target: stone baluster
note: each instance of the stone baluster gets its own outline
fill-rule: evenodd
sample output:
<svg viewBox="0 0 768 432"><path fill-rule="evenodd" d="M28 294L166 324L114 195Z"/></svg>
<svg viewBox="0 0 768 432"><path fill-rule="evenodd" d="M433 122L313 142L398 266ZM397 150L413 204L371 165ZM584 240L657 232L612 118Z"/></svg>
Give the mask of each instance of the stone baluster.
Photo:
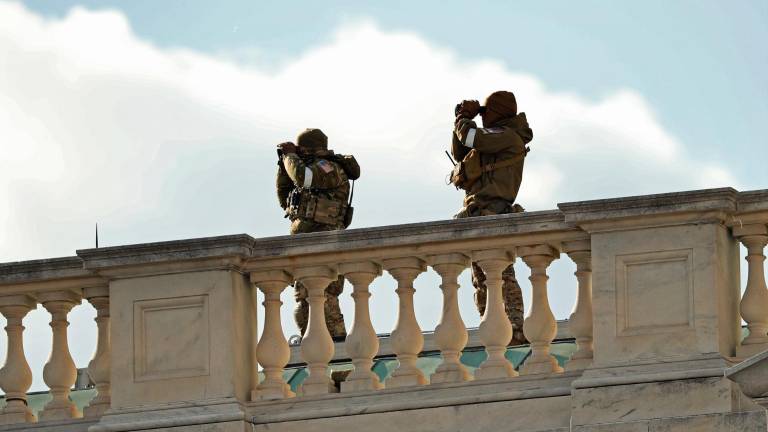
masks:
<svg viewBox="0 0 768 432"><path fill-rule="evenodd" d="M250 274L250 281L264 293L264 300L263 305L265 309L264 326L261 338L257 344L256 356L264 371L265 379L251 395L251 400L264 399L281 399L295 396L290 387L283 379L283 371L290 358L290 349L282 328L280 309L282 305L281 294L294 278L282 270L271 270L273 271L255 272Z"/></svg>
<svg viewBox="0 0 768 432"><path fill-rule="evenodd" d="M424 339L415 314L413 298L415 291L413 287L413 283L417 276L426 270L426 265L423 260L413 257L384 260L383 264L385 269L394 277L397 282L396 292L399 299L399 306L396 325L391 334L390 339L393 352L397 355L399 366L386 382L388 388L418 385L425 385L427 381L423 373L416 367L417 358L423 347Z"/></svg>
<svg viewBox="0 0 768 432"><path fill-rule="evenodd" d="M475 379L491 379L511 377L519 375L505 356L507 347L512 337L513 329L506 313L502 293L502 273L513 260L505 250L494 249L490 250L477 251L473 253L473 259L482 269L486 276L487 295L485 312L481 320L479 331L480 338L486 348L487 358L475 372Z"/></svg>
<svg viewBox="0 0 768 432"><path fill-rule="evenodd" d="M5 392L6 406L0 412L0 424L10 424L32 422L36 421L27 404L27 392L32 382L32 373L24 353L23 338L24 327L22 321L29 311L36 307L35 301L27 295L0 296L0 312L8 320L5 329L7 333L7 351L5 364L0 371L0 387Z"/></svg>
<svg viewBox="0 0 768 432"><path fill-rule="evenodd" d="M326 325L324 308L325 298L325 289L331 281L337 278L337 271L325 266L312 266L314 267L299 268L293 274L296 279L305 285L308 293L309 313L308 326L301 344L302 357L308 365L309 375L304 381L300 390L300 394L305 395L323 394L336 391L328 375L328 363L333 358L334 350L334 343Z"/></svg>
<svg viewBox="0 0 768 432"><path fill-rule="evenodd" d="M764 249L768 241L768 227L764 224L754 224L735 227L732 232L747 249L748 277L745 291L740 303L740 313L749 330L749 335L742 341L742 345L737 350L737 356L742 358L754 355L768 348L768 289L766 285L764 264L765 258Z"/></svg>
<svg viewBox="0 0 768 432"><path fill-rule="evenodd" d="M531 374L557 372L563 371L554 357L550 355L550 345L556 334L557 329L555 318L550 308L547 291L547 282L549 278L546 273L546 269L555 258L559 256L559 252L548 245L523 246L517 251L531 270L531 275L529 279L532 284L532 302L524 322L523 330L526 337L530 342L532 354L524 363L521 372L526 375Z"/></svg>
<svg viewBox="0 0 768 432"><path fill-rule="evenodd" d="M355 313L352 328L345 341L346 350L355 368L341 384L341 392L349 392L384 388L378 377L372 370L373 358L379 350L379 341L370 319L369 304L369 299L371 295L369 291L369 285L377 276L381 275L381 266L371 262L362 262L358 263L345 263L340 265L339 270L349 280L353 287L352 295L355 305Z"/></svg>
<svg viewBox="0 0 768 432"><path fill-rule="evenodd" d="M592 292L591 253L591 240L578 240L580 241L565 242L563 246L565 251L576 265L575 277L577 277L578 289L577 301L568 321L568 327L571 334L576 338L577 350L571 357L566 366L567 370L584 369L592 364L593 356L593 342L592 337L593 333Z"/></svg>
<svg viewBox="0 0 768 432"><path fill-rule="evenodd" d="M52 399L44 408L40 415L40 420L57 420L82 417L82 415L68 398L70 391L76 380L77 370L68 348L67 328L69 324L67 320L67 315L74 306L80 304L81 300L80 294L70 291L41 292L39 300L52 316L51 324L53 336L51 355L43 370L43 376L45 383L49 386Z"/></svg>
<svg viewBox="0 0 768 432"><path fill-rule="evenodd" d="M93 306L97 312L96 320L98 331L97 348L94 356L88 365L88 375L94 383L97 391L97 395L84 410L84 416L89 418L100 417L110 406L111 401L110 390L111 355L110 326L109 293L108 286L84 288L84 296Z"/></svg>
<svg viewBox="0 0 768 432"><path fill-rule="evenodd" d="M457 292L459 287L457 279L461 272L468 267L470 261L468 257L462 254L451 253L432 256L428 257L430 264L441 277L442 281L440 286L443 293L443 305L441 319L434 332L435 341L441 351L443 361L431 377L431 383L461 382L472 379L467 369L460 361L460 356L468 340L468 333L459 311Z"/></svg>

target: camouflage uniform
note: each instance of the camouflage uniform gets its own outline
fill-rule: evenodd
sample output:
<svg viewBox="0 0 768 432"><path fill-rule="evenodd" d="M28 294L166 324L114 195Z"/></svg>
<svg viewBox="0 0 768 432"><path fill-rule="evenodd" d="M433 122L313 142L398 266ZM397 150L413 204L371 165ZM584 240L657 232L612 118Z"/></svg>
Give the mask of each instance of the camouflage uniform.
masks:
<svg viewBox="0 0 768 432"><path fill-rule="evenodd" d="M277 174L277 194L281 207L288 212L289 204L289 195L292 191L303 188L310 190L313 196L319 196L346 206L350 190L350 183L347 174L340 164L336 162L332 153L325 150L318 150L307 156L300 157L294 153L283 154L282 164ZM343 315L340 310L338 296L342 293L344 282L343 276L339 276L337 280L330 283L325 290L325 317L328 330L334 339L343 339L346 335ZM323 223L286 213L291 220L290 234L295 234L337 230L344 229L343 218L331 223ZM306 287L298 281L294 284L296 305L294 317L302 335L306 333L309 312L308 295ZM297 138L300 149L306 139L321 139L327 144L325 135L318 129L308 129Z"/></svg>
<svg viewBox="0 0 768 432"><path fill-rule="evenodd" d="M452 141L452 154L456 160L463 160L473 148L479 153L482 168L505 162L501 168L483 171L481 178L467 188L464 200L464 206L454 218L460 218L503 214L523 211L522 207L514 203L521 183L525 156L528 150L526 146L532 139L532 131L529 127L524 113L517 114L514 96L508 92L497 92L490 96L486 102L487 109L491 109L496 101L497 112L502 111L505 115L483 128L478 128L474 121L467 118L457 118ZM521 290L516 278L513 266L509 265L502 273L503 282L502 291L506 312L513 327L513 336L511 344L522 344L526 342L523 332L523 318L524 310ZM475 304L482 317L485 311L487 290L485 283L486 277L482 270L476 263L472 263L472 279L475 290ZM492 98L499 93L503 93L501 103L508 106L499 108L498 100Z"/></svg>

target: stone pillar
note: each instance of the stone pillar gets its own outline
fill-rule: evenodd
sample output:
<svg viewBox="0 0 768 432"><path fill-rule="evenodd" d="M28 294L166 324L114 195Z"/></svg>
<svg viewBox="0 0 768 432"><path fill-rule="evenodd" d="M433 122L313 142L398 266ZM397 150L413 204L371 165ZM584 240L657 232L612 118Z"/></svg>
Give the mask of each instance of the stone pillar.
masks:
<svg viewBox="0 0 768 432"><path fill-rule="evenodd" d="M465 366L460 363L460 356L468 340L468 333L459 311L457 293L459 286L457 279L461 272L468 267L470 261L468 257L462 254L452 253L432 256L428 259L431 265L441 277L442 281L441 287L443 294L443 305L441 319L434 332L435 341L441 351L443 361L431 377L431 383L460 382L470 380L471 376Z"/></svg>
<svg viewBox="0 0 768 432"><path fill-rule="evenodd" d="M381 266L371 262L341 264L339 270L353 284L353 291L352 295L355 305L355 314L351 330L346 339L345 346L355 368L341 384L341 392L349 392L384 388L378 377L372 370L373 358L379 350L379 342L375 331L371 322L369 308L369 299L371 295L369 291L369 285L377 276L381 275Z"/></svg>
<svg viewBox="0 0 768 432"><path fill-rule="evenodd" d="M289 274L280 270L250 273L250 281L265 294L263 305L265 309L263 334L257 345L256 356L264 371L265 379L251 395L251 400L264 399L281 399L295 396L290 387L283 379L283 371L290 358L290 349L282 328L280 311L282 303L281 294L293 279Z"/></svg>
<svg viewBox="0 0 768 432"><path fill-rule="evenodd" d="M550 344L556 335L557 328L555 318L550 308L547 291L547 282L549 278L546 273L546 269L555 258L559 257L559 253L549 245L535 245L535 246L520 247L519 254L531 270L530 280L532 284L532 300L530 308L524 322L524 334L530 342L532 353L522 366L521 372L526 375L541 373L562 372L563 370L558 364L555 358L550 355Z"/></svg>
<svg viewBox="0 0 768 432"><path fill-rule="evenodd" d="M426 265L423 260L413 257L384 260L384 268L397 280L397 287L396 292L399 299L399 305L396 325L391 334L390 338L392 349L396 354L400 365L387 381L387 387L391 388L426 384L427 380L422 372L416 367L417 358L423 347L424 339L415 314L413 299L414 293L413 283L417 276L426 270Z"/></svg>
<svg viewBox="0 0 768 432"><path fill-rule="evenodd" d="M88 375L96 385L97 395L84 410L84 416L89 418L100 417L111 405L110 384L111 360L109 289L108 286L84 288L84 296L93 306L97 312L96 320L98 331L97 348L94 356L88 366Z"/></svg>
<svg viewBox="0 0 768 432"><path fill-rule="evenodd" d="M76 380L77 370L68 348L67 329L69 325L66 317L73 307L81 303L81 296L73 291L52 291L39 294L39 300L52 316L51 325L53 335L52 350L48 362L44 365L43 375L45 383L49 386L53 399L48 403L40 414L40 421L57 420L82 417L82 415L68 397L71 389Z"/></svg>
<svg viewBox="0 0 768 432"><path fill-rule="evenodd" d="M308 366L309 375L302 384L300 391L301 395L312 395L329 393L335 390L327 372L329 361L333 358L334 344L325 322L324 304L325 300L325 288L333 280L337 278L337 272L325 266L312 266L314 267L299 268L294 273L294 277L306 287L308 292L309 312L309 321L307 330L301 344L302 357Z"/></svg>
<svg viewBox="0 0 768 432"><path fill-rule="evenodd" d="M486 299L486 308L479 327L480 338L485 346L488 357L475 372L475 379L486 379L505 378L519 375L505 356L507 347L511 339L513 331L512 326L505 312L505 307L502 292L502 273L512 261L507 251L496 249L492 250L477 251L473 253L473 259L482 269L486 277L487 294Z"/></svg>
<svg viewBox="0 0 768 432"><path fill-rule="evenodd" d="M592 365L593 353L593 318L592 295L591 248L591 243L588 239L579 241L567 242L563 244L564 250L575 263L577 268L575 273L578 283L578 293L576 303L568 321L568 327L571 333L576 338L577 350L566 364L566 370L573 370L584 369Z"/></svg>
<svg viewBox="0 0 768 432"><path fill-rule="evenodd" d="M764 223L734 227L733 233L748 250L746 258L748 265L748 277L745 291L740 303L740 313L749 330L749 334L737 348L737 356L743 358L751 356L768 349L768 289L766 285L764 264L765 258L764 249L768 241L768 227Z"/></svg>
<svg viewBox="0 0 768 432"><path fill-rule="evenodd" d="M0 312L7 320L6 330L8 339L6 361L0 372L0 388L5 392L6 406L0 412L0 424L10 424L30 422L36 422L35 418L27 406L27 392L32 382L32 373L25 356L23 342L23 328L22 321L29 311L36 307L35 301L27 295L0 296Z"/></svg>

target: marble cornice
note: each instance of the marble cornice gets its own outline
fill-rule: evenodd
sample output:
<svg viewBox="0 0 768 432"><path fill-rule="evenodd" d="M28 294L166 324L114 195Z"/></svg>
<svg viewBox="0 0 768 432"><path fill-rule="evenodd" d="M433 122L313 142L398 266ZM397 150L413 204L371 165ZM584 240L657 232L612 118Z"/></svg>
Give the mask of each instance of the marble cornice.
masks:
<svg viewBox="0 0 768 432"><path fill-rule="evenodd" d="M296 265L327 265L354 259L375 261L386 258L421 255L463 250L467 252L490 248L510 249L533 244L548 244L557 249L561 242L588 239L586 231L593 232L612 229L621 224L651 228L681 223L720 222L728 224L764 223L768 214L768 189L740 192L730 187L680 192L565 203L558 204L559 209L474 218L445 220L255 239L247 234L220 236L78 250L78 256L0 264L0 285L18 284L32 282L97 277L127 277L131 275L215 269L258 270L281 267L288 269Z"/></svg>
<svg viewBox="0 0 768 432"><path fill-rule="evenodd" d="M68 291L77 291L89 287L104 286L106 281L94 273L83 268L83 261L77 256L25 261L0 264L0 295L4 296L20 294L26 294L35 297L41 292L61 290Z"/></svg>
<svg viewBox="0 0 768 432"><path fill-rule="evenodd" d="M471 240L530 233L553 231L573 231L574 228L565 224L563 214L557 210L541 211L463 219L453 219L418 223L305 234L294 236L283 236L258 239L255 243L251 257L255 259L292 255L301 255L339 251L361 250L412 244L421 244L452 241Z"/></svg>
<svg viewBox="0 0 768 432"><path fill-rule="evenodd" d="M579 222L597 219L634 217L658 214L711 211L716 210L730 212L736 211L739 192L732 188L719 188L690 191L625 197L564 203L558 204L558 208L563 212L568 222Z"/></svg>
<svg viewBox="0 0 768 432"><path fill-rule="evenodd" d="M739 213L764 212L768 212L768 189L763 189L759 190L756 190L740 192L738 196L738 201L737 208Z"/></svg>
<svg viewBox="0 0 768 432"><path fill-rule="evenodd" d="M92 274L83 268L83 263L81 259L75 256L67 257L4 263L0 264L0 286L5 285L20 283L38 282L50 280L85 278L92 276Z"/></svg>
<svg viewBox="0 0 768 432"><path fill-rule="evenodd" d="M223 257L245 257L249 255L255 239L246 234L231 235L170 241L91 249L78 250L77 254L82 260L86 269L99 271L108 268L185 261L217 260Z"/></svg>

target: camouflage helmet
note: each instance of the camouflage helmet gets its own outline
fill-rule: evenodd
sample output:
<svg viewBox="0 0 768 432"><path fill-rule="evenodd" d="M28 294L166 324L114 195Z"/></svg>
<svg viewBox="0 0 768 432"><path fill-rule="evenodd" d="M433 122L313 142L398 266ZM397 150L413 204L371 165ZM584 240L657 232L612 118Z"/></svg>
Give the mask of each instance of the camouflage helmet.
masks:
<svg viewBox="0 0 768 432"><path fill-rule="evenodd" d="M496 91L487 97L485 103L486 108L504 117L509 117L517 114L517 106L516 99L513 93L508 91Z"/></svg>
<svg viewBox="0 0 768 432"><path fill-rule="evenodd" d="M320 129L313 128L309 128L299 134L297 138L297 146L309 151L327 150L328 138Z"/></svg>

